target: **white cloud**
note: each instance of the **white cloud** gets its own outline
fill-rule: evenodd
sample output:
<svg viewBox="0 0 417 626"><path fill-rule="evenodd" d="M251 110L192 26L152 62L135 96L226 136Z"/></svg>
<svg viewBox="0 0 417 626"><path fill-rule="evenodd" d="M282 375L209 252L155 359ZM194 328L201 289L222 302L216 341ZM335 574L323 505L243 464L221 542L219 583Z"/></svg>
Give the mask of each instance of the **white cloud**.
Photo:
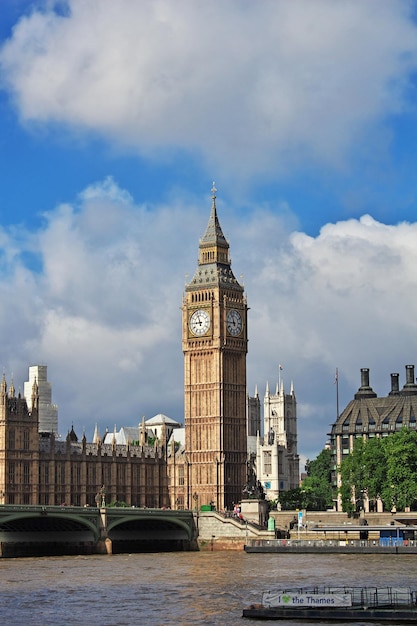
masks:
<svg viewBox="0 0 417 626"><path fill-rule="evenodd" d="M377 222L368 215L360 219L326 225L315 239L299 232L290 235L288 245L264 248L260 271L253 266L248 272L251 277L248 287L251 295L251 329L250 372L258 371L258 384L271 372L276 375L277 363L285 363L284 378L288 387L293 377L300 404L299 438L307 447L309 436L317 445L320 437L323 444L328 427L336 416L335 395L333 385L335 368L339 367L340 377L341 407L349 401L360 384L360 367L371 367L371 383L378 395L385 395L390 390L389 373L398 370L404 382L404 365L416 361L417 280L415 270L417 259L417 224L402 223L395 226L387 226Z"/></svg>
<svg viewBox="0 0 417 626"><path fill-rule="evenodd" d="M22 386L30 363L47 363L54 399L60 406L60 427L64 432L73 422L80 434L84 425L90 437L96 421L101 427L132 424L161 411L182 421L183 401L183 359L181 347L181 299L187 272L190 277L196 268L199 241L209 218L210 198L183 200L179 193L173 205L140 206L110 178L87 188L72 205L59 206L47 213L44 229L30 236L3 231L0 250L8 259L8 271L0 274L0 329L5 372L8 378L13 371L16 386ZM417 223L386 226L368 216L324 226L316 238L292 230L290 214L286 223L270 207L254 207L243 221L237 212L218 201L219 216L224 231L230 240L234 274L239 278L243 273L249 310L248 388L251 394L257 384L262 397L267 379L272 389L277 379L279 362L285 366L281 374L287 391L293 379L299 406L299 451L311 459L321 450L336 414L334 377L335 367L339 368L341 410L360 385L360 367L371 368L371 383L379 396L389 392L389 373L397 370L404 382L404 365L416 362L417 276ZM26 249L41 255L43 271L35 271L24 263Z"/></svg>
<svg viewBox="0 0 417 626"><path fill-rule="evenodd" d="M369 148L370 155L381 138L372 137L386 117L406 108L409 76L416 69L417 31L411 17L413 3L384 0L336 2L329 0L268 1L253 3L231 0L221 3L198 3L191 1L145 0L141 2L102 0L99 5L81 0L69 0L66 17L46 8L20 20L0 56L6 86L13 93L22 121L40 123L56 122L93 132L147 155L182 148L203 156L211 166L246 177L284 170L305 160L312 165L343 166L352 154Z"/></svg>

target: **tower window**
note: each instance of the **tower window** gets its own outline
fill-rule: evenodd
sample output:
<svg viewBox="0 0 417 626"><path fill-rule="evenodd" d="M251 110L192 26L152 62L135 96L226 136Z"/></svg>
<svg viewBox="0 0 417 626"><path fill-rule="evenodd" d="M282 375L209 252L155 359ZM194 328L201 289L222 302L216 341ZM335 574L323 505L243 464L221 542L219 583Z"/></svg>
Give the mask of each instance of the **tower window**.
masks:
<svg viewBox="0 0 417 626"><path fill-rule="evenodd" d="M271 452L270 450L266 450L265 452L264 450L264 472L267 474L271 474L272 472Z"/></svg>
<svg viewBox="0 0 417 626"><path fill-rule="evenodd" d="M10 463L8 469L8 480L9 484L14 484L15 480L15 465L14 463Z"/></svg>
<svg viewBox="0 0 417 626"><path fill-rule="evenodd" d="M179 466L178 471L178 483L180 486L184 486L185 482L184 481L184 468L183 466Z"/></svg>
<svg viewBox="0 0 417 626"><path fill-rule="evenodd" d="M8 446L10 450L14 450L15 448L15 432L14 430L10 430L8 434L9 444L9 446Z"/></svg>
<svg viewBox="0 0 417 626"><path fill-rule="evenodd" d="M24 463L23 466L23 484L25 485L29 485L30 483L30 468L29 463Z"/></svg>

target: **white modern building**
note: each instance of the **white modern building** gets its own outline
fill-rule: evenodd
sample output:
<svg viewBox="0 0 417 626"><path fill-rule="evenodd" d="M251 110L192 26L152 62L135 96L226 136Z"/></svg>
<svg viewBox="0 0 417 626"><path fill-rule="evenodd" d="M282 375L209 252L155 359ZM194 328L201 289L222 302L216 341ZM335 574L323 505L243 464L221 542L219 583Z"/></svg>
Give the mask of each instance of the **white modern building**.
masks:
<svg viewBox="0 0 417 626"><path fill-rule="evenodd" d="M34 382L38 385L39 403L39 432L41 433L58 435L58 406L52 403L52 393L51 384L47 379L47 365L33 365L29 367L29 381L24 382L24 394L29 410L32 411L32 393Z"/></svg>

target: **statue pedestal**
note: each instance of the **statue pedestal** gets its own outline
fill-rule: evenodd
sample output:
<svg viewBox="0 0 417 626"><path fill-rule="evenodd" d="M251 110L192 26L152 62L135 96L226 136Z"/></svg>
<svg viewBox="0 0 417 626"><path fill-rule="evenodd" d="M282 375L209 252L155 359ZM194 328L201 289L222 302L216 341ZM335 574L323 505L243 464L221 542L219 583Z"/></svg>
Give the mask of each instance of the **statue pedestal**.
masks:
<svg viewBox="0 0 417 626"><path fill-rule="evenodd" d="M241 513L244 519L257 524L261 526L265 526L267 522L268 516L268 503L266 500L250 499L245 499L241 501Z"/></svg>

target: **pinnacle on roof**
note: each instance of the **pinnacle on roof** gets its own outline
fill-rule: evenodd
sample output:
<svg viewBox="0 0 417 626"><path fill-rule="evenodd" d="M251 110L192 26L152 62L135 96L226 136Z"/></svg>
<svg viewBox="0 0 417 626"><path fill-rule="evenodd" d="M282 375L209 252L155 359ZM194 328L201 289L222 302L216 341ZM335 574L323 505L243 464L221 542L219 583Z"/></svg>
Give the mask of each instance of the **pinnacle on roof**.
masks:
<svg viewBox="0 0 417 626"><path fill-rule="evenodd" d="M97 423L96 422L93 438L93 443L97 444L101 443L101 439Z"/></svg>
<svg viewBox="0 0 417 626"><path fill-rule="evenodd" d="M6 379L4 371L3 374L1 384L1 393L4 395L6 395L7 391L7 384Z"/></svg>
<svg viewBox="0 0 417 626"><path fill-rule="evenodd" d="M216 244L220 244L223 246L230 247L224 235L218 219L216 205L216 190L215 184L213 181L213 186L211 190L212 194L212 203L211 212L208 224L204 235L200 243L203 244L207 244L211 245Z"/></svg>
<svg viewBox="0 0 417 626"><path fill-rule="evenodd" d="M14 385L13 376L12 377L11 384L9 390L9 397L11 398L15 397L15 389Z"/></svg>
<svg viewBox="0 0 417 626"><path fill-rule="evenodd" d="M73 424L72 425L71 431L68 432L67 437L67 442L71 442L76 443L78 442L78 438L75 432Z"/></svg>

